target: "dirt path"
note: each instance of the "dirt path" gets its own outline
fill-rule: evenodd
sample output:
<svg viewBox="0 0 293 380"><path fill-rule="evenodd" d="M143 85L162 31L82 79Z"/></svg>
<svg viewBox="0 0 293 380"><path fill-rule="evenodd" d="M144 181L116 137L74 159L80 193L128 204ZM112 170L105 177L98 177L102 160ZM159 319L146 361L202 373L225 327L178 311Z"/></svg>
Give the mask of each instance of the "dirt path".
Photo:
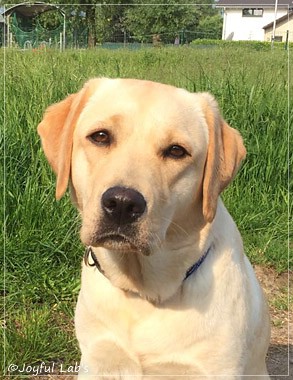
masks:
<svg viewBox="0 0 293 380"><path fill-rule="evenodd" d="M273 380L284 380L284 376L287 376L293 379L293 342L292 338L293 326L292 321L289 320L288 303L289 276L286 272L278 276L275 271L269 268L261 267L255 267L255 272L267 296L270 308L271 322L271 345L268 353L267 364L269 373ZM292 273L290 279L290 288L292 288Z"/></svg>

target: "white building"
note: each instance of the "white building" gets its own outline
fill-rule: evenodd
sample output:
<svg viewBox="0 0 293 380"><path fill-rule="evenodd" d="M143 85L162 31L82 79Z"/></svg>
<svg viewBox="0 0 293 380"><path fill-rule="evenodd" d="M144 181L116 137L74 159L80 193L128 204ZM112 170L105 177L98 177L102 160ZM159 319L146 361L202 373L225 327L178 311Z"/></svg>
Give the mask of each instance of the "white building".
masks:
<svg viewBox="0 0 293 380"><path fill-rule="evenodd" d="M265 31L263 28L274 21L275 17L275 8L276 0L220 0L216 2L216 6L223 9L223 26L222 39L239 40L254 40L265 41ZM293 7L293 0L277 0L278 4L276 18L280 18L288 14ZM288 24L288 30L289 28L289 22Z"/></svg>

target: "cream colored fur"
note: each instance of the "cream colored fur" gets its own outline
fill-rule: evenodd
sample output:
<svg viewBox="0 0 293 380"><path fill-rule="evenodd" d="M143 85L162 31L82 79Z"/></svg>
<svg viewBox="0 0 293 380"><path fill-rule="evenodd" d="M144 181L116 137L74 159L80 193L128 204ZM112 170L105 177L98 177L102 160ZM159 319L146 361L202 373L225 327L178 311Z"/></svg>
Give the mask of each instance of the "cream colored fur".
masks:
<svg viewBox="0 0 293 380"><path fill-rule="evenodd" d="M60 199L70 182L72 200L80 211L82 220L81 238L85 245L91 245L105 274L83 262L81 288L75 315L76 332L82 354L79 380L108 378L113 379L155 379L164 374L167 378L207 379L268 379L265 361L270 335L268 310L260 287L249 262L243 251L242 240L235 224L218 196L234 177L246 152L239 133L227 125L220 115L216 101L207 93L193 94L181 89L147 81L103 78L90 80L80 92L49 108L38 128L46 155L57 176L56 196ZM116 185L134 189L144 196L148 208L136 223L136 234L125 243L108 240L102 244L98 244L105 220L100 201L104 192ZM96 145L90 138L96 131L106 131L112 137L109 145ZM181 146L189 153L180 159L164 155L167 148L174 145ZM209 253L199 269L184 281L185 273L210 248Z"/></svg>

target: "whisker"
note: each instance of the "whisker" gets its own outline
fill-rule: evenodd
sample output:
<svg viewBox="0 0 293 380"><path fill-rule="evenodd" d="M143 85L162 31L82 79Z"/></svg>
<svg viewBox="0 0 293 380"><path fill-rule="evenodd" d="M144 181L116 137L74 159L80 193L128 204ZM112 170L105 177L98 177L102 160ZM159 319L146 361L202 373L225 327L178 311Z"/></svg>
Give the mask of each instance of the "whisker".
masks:
<svg viewBox="0 0 293 380"><path fill-rule="evenodd" d="M179 233L183 233L187 236L189 236L188 232L181 226L175 222L167 218L163 217L163 219L170 223L170 227L174 229L175 232Z"/></svg>
<svg viewBox="0 0 293 380"><path fill-rule="evenodd" d="M160 238L157 233L153 232L150 232L150 241L151 239L154 243L153 244L156 249L160 251L161 251L162 242Z"/></svg>

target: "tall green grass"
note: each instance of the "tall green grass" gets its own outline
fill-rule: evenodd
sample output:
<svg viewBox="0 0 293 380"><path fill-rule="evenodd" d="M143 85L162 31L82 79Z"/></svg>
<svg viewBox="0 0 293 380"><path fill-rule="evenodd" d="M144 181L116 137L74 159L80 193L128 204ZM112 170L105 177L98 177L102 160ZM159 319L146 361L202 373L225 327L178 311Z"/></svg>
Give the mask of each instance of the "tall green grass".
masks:
<svg viewBox="0 0 293 380"><path fill-rule="evenodd" d="M79 356L73 330L73 310L79 288L80 263L83 252L78 235L80 221L67 196L59 202L54 201L54 176L45 160L36 131L37 126L46 107L80 88L86 79L97 76L142 78L167 83L194 91L210 91L217 98L225 119L243 135L248 152L247 159L234 182L223 195L226 205L241 231L248 256L255 263L272 266L281 272L287 268L288 220L288 162L292 159L288 151L288 123L293 124L292 102L288 102L288 57L285 51L274 51L252 52L247 49L208 49L171 48L135 51L70 51L63 53L52 51L5 51L5 131L1 139L4 166L2 176L5 180L5 283L6 319L3 323L6 337L5 352L6 366L11 363L74 362L78 360Z"/></svg>

